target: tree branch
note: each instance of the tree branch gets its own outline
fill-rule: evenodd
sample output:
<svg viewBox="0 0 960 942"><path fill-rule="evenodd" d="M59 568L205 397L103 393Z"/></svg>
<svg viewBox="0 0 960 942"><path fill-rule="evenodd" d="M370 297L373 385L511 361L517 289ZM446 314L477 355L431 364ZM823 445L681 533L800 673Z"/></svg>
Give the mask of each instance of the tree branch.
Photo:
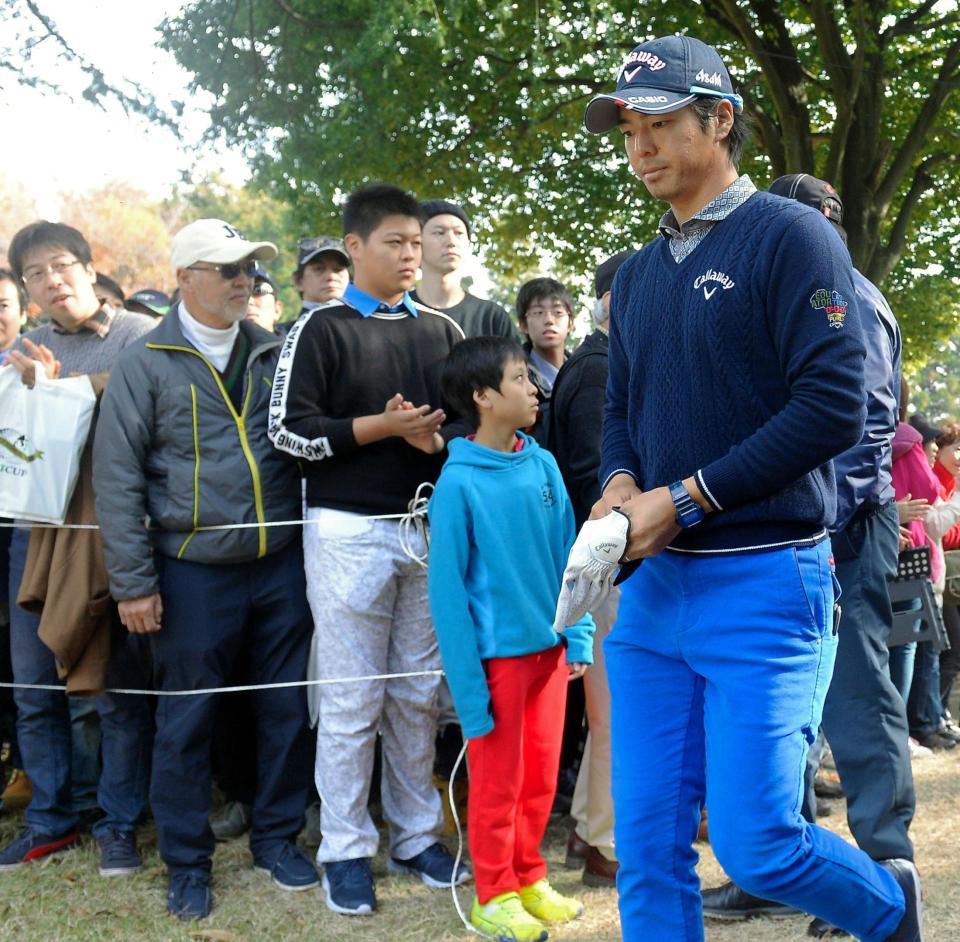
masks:
<svg viewBox="0 0 960 942"><path fill-rule="evenodd" d="M876 204L880 219L884 215L900 185L919 153L946 99L955 89L954 84L960 76L960 38L956 38L946 51L939 73L914 122L879 186L876 195Z"/></svg>
<svg viewBox="0 0 960 942"><path fill-rule="evenodd" d="M946 151L941 151L930 155L916 168L912 183L901 204L899 211L891 229L887 245L878 247L871 262L869 278L876 282L883 282L896 266L903 253L913 216L921 199L934 183L931 172L935 166L945 163L960 163L960 156Z"/></svg>
<svg viewBox="0 0 960 942"><path fill-rule="evenodd" d="M925 15L931 11L936 4L938 0L924 0L913 12L892 24L881 35L881 39L885 44L898 35L902 35L913 32L915 26Z"/></svg>

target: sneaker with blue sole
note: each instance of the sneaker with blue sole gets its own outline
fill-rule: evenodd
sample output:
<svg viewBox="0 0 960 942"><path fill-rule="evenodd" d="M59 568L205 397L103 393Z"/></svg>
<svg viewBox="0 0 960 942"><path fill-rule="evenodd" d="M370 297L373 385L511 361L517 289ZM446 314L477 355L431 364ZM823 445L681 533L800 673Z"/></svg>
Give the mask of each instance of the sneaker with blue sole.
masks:
<svg viewBox="0 0 960 942"><path fill-rule="evenodd" d="M307 855L295 845L290 842L284 842L275 857L271 860L262 856L257 856L254 861L254 869L271 877L276 885L285 890L295 892L310 889L319 885L320 881L315 867Z"/></svg>
<svg viewBox="0 0 960 942"><path fill-rule="evenodd" d="M371 915L376 910L377 904L369 858L358 858L349 860L328 862L323 865L323 887L325 891L327 908L334 912L345 915Z"/></svg>
<svg viewBox="0 0 960 942"><path fill-rule="evenodd" d="M452 884L458 886L472 879L472 874L468 867L461 862L454 873L454 858L443 844L436 842L410 859L388 858L388 870L392 873L408 873L419 877L428 887L440 889L450 888Z"/></svg>
<svg viewBox="0 0 960 942"><path fill-rule="evenodd" d="M169 877L167 900L167 911L182 921L198 920L208 917L213 908L209 874L205 872L193 871L172 872Z"/></svg>
<svg viewBox="0 0 960 942"><path fill-rule="evenodd" d="M12 871L24 865L71 847L79 840L79 835L75 829L60 835L53 835L41 832L29 827L23 827L18 838L0 850L0 872Z"/></svg>

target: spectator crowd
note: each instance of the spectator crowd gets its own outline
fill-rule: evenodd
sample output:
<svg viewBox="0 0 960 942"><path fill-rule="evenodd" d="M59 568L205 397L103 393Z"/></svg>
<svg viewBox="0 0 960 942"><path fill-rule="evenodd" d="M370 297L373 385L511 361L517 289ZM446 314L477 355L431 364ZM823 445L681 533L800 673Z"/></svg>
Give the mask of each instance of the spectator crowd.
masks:
<svg viewBox="0 0 960 942"><path fill-rule="evenodd" d="M626 682L622 658L608 685L605 638L629 637L639 599L626 580L569 621L554 621L571 551L601 506L613 514L611 479L637 488L655 462L630 464L645 446L611 441L617 421L650 421L637 374L621 379L637 295L651 277L631 243L594 269L593 331L573 344L574 292L553 277L537 277L517 287L515 315L462 287L474 232L461 205L374 183L345 197L342 232L301 239L292 281L302 301L299 312L283 311L269 232L250 239L227 220L195 219L172 239L173 297L149 285L130 295L97 268L84 232L41 220L14 233L0 278L0 362L35 392L63 377L87 376L98 402L63 528L7 519L0 533L5 598L0 624L0 712L4 814L23 813L21 833L0 851L1 874L73 847L88 833L99 846L101 878L132 878L143 867L136 832L152 817L168 876L167 911L185 921L209 916L215 842L248 835L253 867L288 892L322 886L327 907L348 917L378 910L372 862L384 836L389 867L436 890L474 881L471 925L491 937L546 940L549 925L578 918L584 906L552 888L540 847L550 816L572 814L566 861L590 887L618 885L627 939L644 939L624 899L645 899L624 839L639 826L613 792L633 787L632 768L611 743L611 713ZM791 577L806 588L805 549L828 584L809 604L837 642L836 669L805 732L802 818L814 826L822 794L845 794L853 837L872 862L912 861L913 762L960 742L949 708L960 660L960 425L909 414L899 325L880 291L850 265L839 193L807 173L776 179L765 193L735 170L742 144L741 111L723 64L710 49L716 82L676 105L706 140L707 117L731 124L715 144L730 180L680 219L676 197L653 237L662 261L678 271L750 212L803 227L812 257L828 258L844 293L809 298L827 333L860 345L837 354L865 364L852 394L866 419L816 470L746 506L773 510L799 561ZM762 537L765 524L725 499L731 477L694 464L682 472L676 520L720 541L697 549L683 531L668 556L733 553L714 521L727 513ZM674 54L675 36L629 59L615 97L591 102L588 130L623 129L632 166L654 195L658 169L640 165L650 97L628 98L636 72ZM805 908L740 858L749 848L726 857L731 881L696 896L703 914L726 919ZM445 797L451 778L467 797L468 863L455 861L444 837ZM800 390L819 339L783 338L784 388ZM737 280L713 266L692 284L698 302L733 291ZM676 381L723 396L737 382L716 365ZM725 796L705 789L690 836L708 837ZM828 520L793 519L780 498L814 501ZM0 423L0 466L16 460L16 433ZM639 517L623 514L627 547L616 559L627 573ZM907 601L890 602L893 580L917 587ZM778 454L756 455L757 482L777 463ZM726 815L717 817L717 856L725 863ZM825 936L835 923L816 911L811 933ZM623 417L609 396L630 387ZM241 693L194 692L236 686L253 688ZM794 328L769 321L771 337ZM909 579L898 559L921 566ZM838 775L820 765L831 752Z"/></svg>

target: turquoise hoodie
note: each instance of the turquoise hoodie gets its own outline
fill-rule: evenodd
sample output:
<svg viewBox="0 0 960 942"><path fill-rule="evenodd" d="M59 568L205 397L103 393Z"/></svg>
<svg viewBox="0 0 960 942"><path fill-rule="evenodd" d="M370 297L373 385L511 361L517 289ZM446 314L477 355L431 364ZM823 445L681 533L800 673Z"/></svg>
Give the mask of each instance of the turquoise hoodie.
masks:
<svg viewBox="0 0 960 942"><path fill-rule="evenodd" d="M479 738L494 727L483 661L490 658L519 656L550 649L565 640L567 663L592 663L594 624L589 614L559 636L552 627L567 556L576 536L573 511L554 457L527 435L518 433L524 448L509 455L461 438L450 442L448 456L429 506L430 531L429 596L444 667L465 738Z"/></svg>

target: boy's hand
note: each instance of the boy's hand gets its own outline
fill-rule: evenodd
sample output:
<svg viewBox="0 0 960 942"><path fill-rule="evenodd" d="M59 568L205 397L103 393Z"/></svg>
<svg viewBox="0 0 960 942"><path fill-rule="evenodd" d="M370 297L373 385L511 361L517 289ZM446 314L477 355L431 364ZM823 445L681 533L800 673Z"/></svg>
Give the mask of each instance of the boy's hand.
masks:
<svg viewBox="0 0 960 942"><path fill-rule="evenodd" d="M583 526L570 552L562 580L562 587L555 615L554 630L560 634L568 626L574 624L606 597L611 588L628 542L630 519L622 512L614 511L599 520L589 520Z"/></svg>
<svg viewBox="0 0 960 942"><path fill-rule="evenodd" d="M444 450L445 443L439 432L434 431L432 432L428 431L418 435L405 436L404 439L408 444L428 454L438 454Z"/></svg>
<svg viewBox="0 0 960 942"><path fill-rule="evenodd" d="M568 670L569 674L568 678L568 682L571 682L584 676L585 673L589 665L582 663L568 663Z"/></svg>
<svg viewBox="0 0 960 942"><path fill-rule="evenodd" d="M417 407L404 400L402 394L398 393L386 403L381 417L387 434L402 437L419 434L427 430L436 431L446 416L441 409L432 411L428 403Z"/></svg>

